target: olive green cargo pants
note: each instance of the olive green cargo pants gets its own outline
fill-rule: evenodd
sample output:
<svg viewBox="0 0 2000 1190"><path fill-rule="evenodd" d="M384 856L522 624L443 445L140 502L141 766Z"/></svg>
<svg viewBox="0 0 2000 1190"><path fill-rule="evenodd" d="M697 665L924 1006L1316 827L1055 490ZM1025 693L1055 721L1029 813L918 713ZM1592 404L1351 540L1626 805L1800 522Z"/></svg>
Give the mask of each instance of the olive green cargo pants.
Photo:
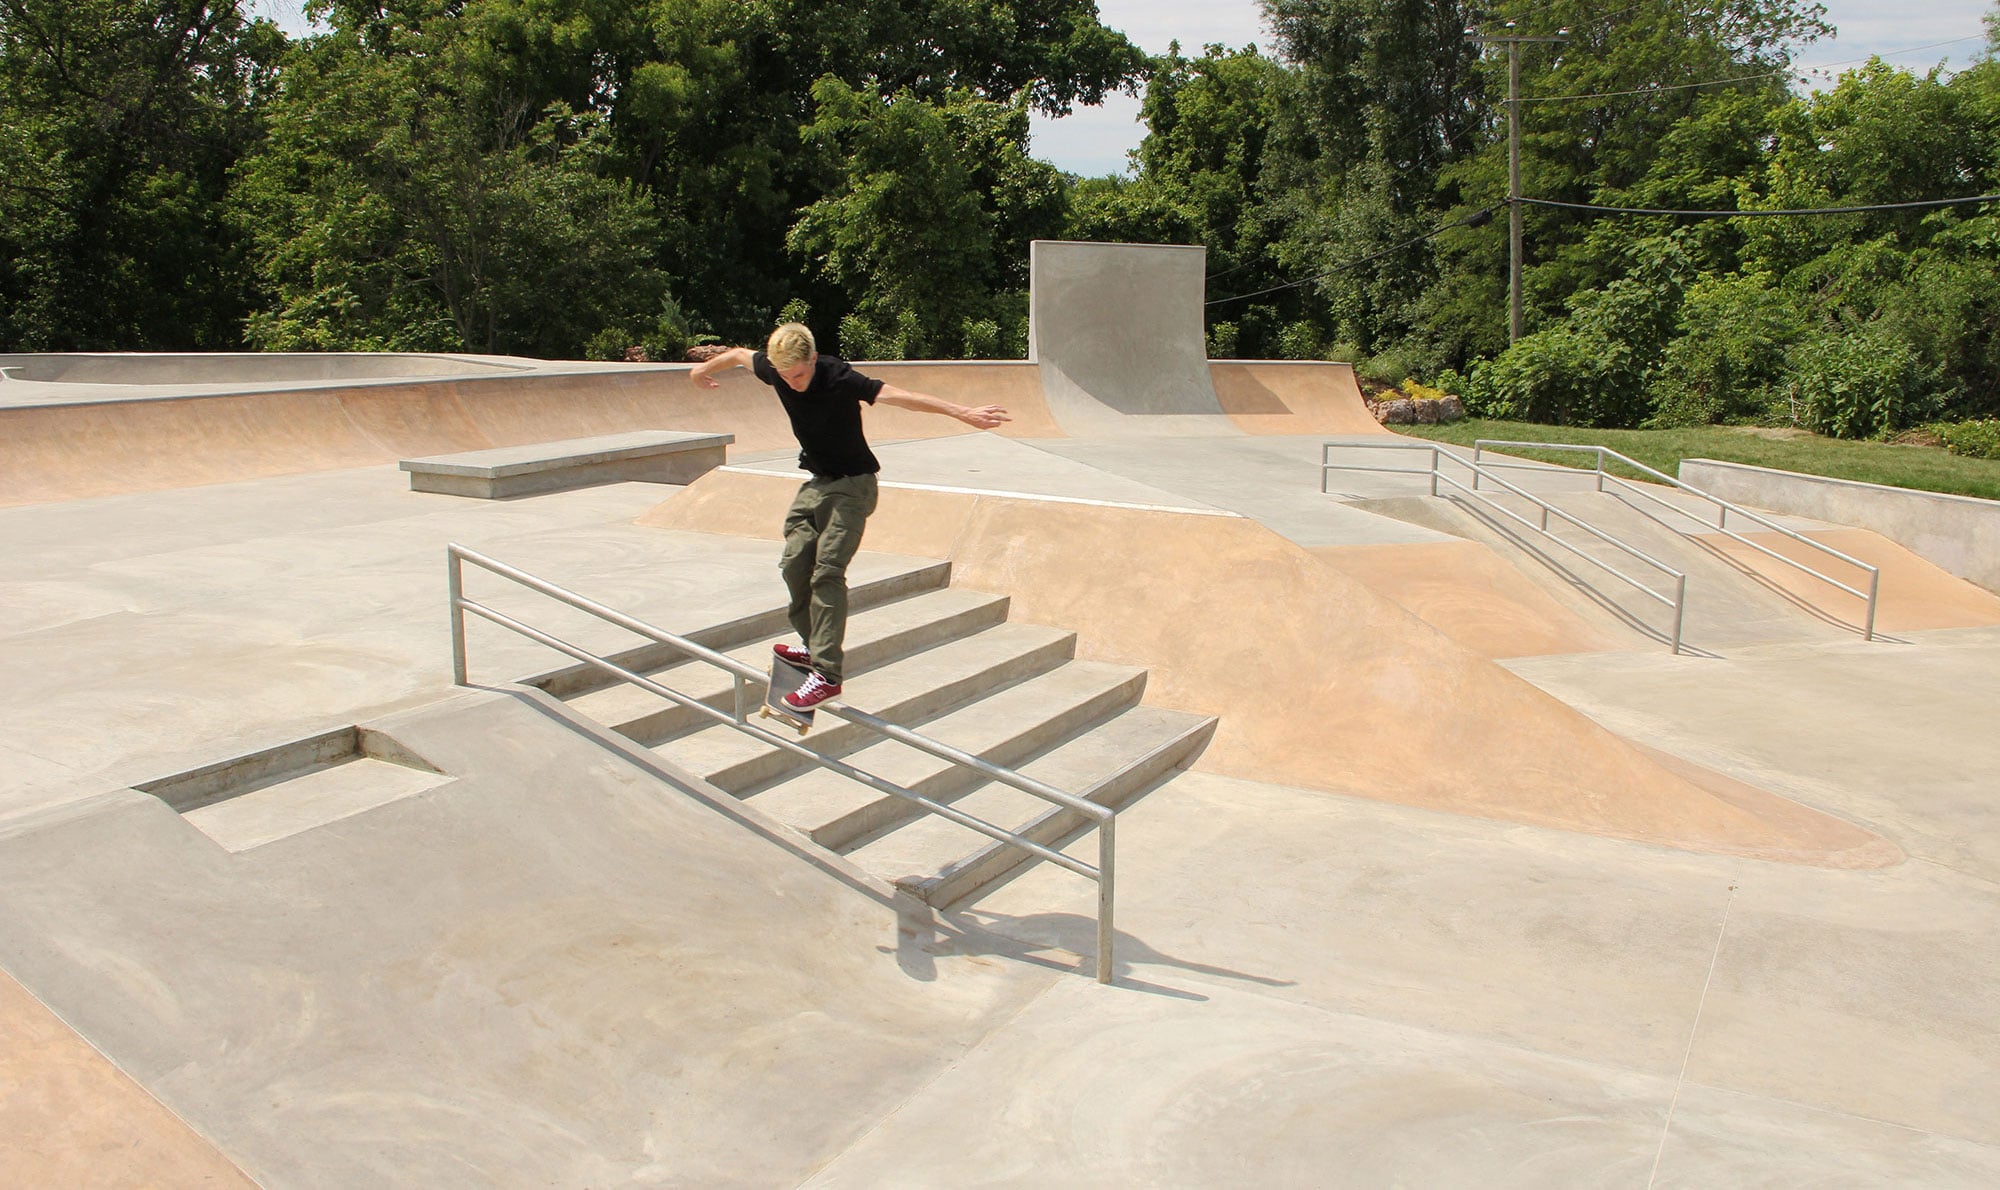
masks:
<svg viewBox="0 0 2000 1190"><path fill-rule="evenodd" d="M875 474L831 479L812 478L802 485L786 516L780 569L789 593L788 619L812 656L812 668L834 684L842 683L848 602L846 569L860 545L867 518L877 507L878 487Z"/></svg>

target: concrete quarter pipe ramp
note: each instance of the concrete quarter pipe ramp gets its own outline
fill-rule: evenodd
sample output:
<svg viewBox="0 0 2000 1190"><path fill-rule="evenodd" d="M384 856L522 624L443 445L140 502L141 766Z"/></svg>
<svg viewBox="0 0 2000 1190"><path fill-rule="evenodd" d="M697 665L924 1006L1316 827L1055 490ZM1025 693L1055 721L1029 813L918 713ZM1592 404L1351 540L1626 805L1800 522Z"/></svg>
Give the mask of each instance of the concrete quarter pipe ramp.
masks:
<svg viewBox="0 0 2000 1190"><path fill-rule="evenodd" d="M1041 366L1044 389L1053 417L1071 434L1108 433L1174 434L1230 432L1207 364L1202 303L1206 250L1200 247L1036 241L1031 246L1030 358Z"/></svg>

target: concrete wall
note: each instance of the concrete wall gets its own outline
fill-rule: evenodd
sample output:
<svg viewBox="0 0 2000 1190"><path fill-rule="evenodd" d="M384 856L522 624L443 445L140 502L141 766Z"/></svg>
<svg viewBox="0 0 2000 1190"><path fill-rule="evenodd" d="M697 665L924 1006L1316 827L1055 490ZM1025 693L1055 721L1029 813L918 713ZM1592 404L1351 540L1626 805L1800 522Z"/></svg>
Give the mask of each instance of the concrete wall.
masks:
<svg viewBox="0 0 2000 1190"><path fill-rule="evenodd" d="M2000 593L2000 502L1869 484L1711 460L1684 459L1679 467L1679 479L1720 497L1751 507L1869 529L1899 544L1953 574Z"/></svg>

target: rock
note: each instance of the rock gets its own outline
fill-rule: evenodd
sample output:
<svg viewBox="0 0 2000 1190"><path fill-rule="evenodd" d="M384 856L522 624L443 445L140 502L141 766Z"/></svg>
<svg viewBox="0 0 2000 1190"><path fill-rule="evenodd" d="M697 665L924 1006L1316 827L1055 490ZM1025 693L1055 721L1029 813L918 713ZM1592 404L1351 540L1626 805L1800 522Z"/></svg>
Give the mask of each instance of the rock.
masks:
<svg viewBox="0 0 2000 1190"><path fill-rule="evenodd" d="M1447 395L1439 403L1440 422L1448 422L1463 419L1467 414L1463 401L1458 395Z"/></svg>
<svg viewBox="0 0 2000 1190"><path fill-rule="evenodd" d="M1383 424L1413 424L1417 419L1416 408L1417 402L1407 398L1398 398L1380 402L1376 412L1377 420Z"/></svg>

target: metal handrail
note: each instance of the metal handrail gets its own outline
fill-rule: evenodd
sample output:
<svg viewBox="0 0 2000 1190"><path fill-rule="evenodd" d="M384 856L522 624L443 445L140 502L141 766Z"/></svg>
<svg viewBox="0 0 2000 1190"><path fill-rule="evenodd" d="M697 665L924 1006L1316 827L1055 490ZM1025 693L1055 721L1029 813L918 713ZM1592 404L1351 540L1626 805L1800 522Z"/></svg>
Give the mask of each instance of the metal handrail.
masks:
<svg viewBox="0 0 2000 1190"><path fill-rule="evenodd" d="M1597 491L1602 492L1607 478L1631 493L1707 527L1706 523L1684 508L1672 504L1605 468L1606 458L1613 458L1668 485L1718 506L1719 514L1715 529L1738 542L1865 601L1864 640L1873 640L1881 570L1758 514L1604 446L1477 439L1473 458L1480 460L1486 447L1582 452L1596 454ZM1868 575L1868 590L1864 592L1727 528L1727 518L1731 512L1861 570ZM1530 463L1487 464L1492 468L1533 469L1539 465Z"/></svg>
<svg viewBox="0 0 2000 1190"><path fill-rule="evenodd" d="M1345 470L1406 474L1426 474L1425 470L1332 463L1328 457L1334 449L1365 448L1428 451L1432 456L1429 470L1432 496L1438 495L1438 483L1446 483L1509 518L1534 531L1675 611L1671 643L1673 653L1680 653L1684 633L1686 574L1499 476L1473 459L1468 459L1435 443L1395 442L1346 442L1322 444L1322 493L1328 493L1328 471ZM1675 582L1675 594L1671 598L1548 530L1551 515L1664 573ZM1482 477L1542 509L1539 525L1485 496L1477 487ZM1441 461L1448 458L1473 472L1473 483L1469 486L1442 471Z"/></svg>
<svg viewBox="0 0 2000 1190"><path fill-rule="evenodd" d="M1080 798L842 703L821 703L818 709L1092 819L1099 835L1099 862L1094 866L750 723L749 683L766 684L765 672L453 542L448 548L448 586L455 685L467 686L464 612L473 614L611 674L721 724L802 757L878 791L909 800L925 810L1086 877L1099 884L1097 981L1112 983L1115 850L1114 809ZM734 675L734 710L728 714L464 596L463 565L466 561L608 622L671 647Z"/></svg>

